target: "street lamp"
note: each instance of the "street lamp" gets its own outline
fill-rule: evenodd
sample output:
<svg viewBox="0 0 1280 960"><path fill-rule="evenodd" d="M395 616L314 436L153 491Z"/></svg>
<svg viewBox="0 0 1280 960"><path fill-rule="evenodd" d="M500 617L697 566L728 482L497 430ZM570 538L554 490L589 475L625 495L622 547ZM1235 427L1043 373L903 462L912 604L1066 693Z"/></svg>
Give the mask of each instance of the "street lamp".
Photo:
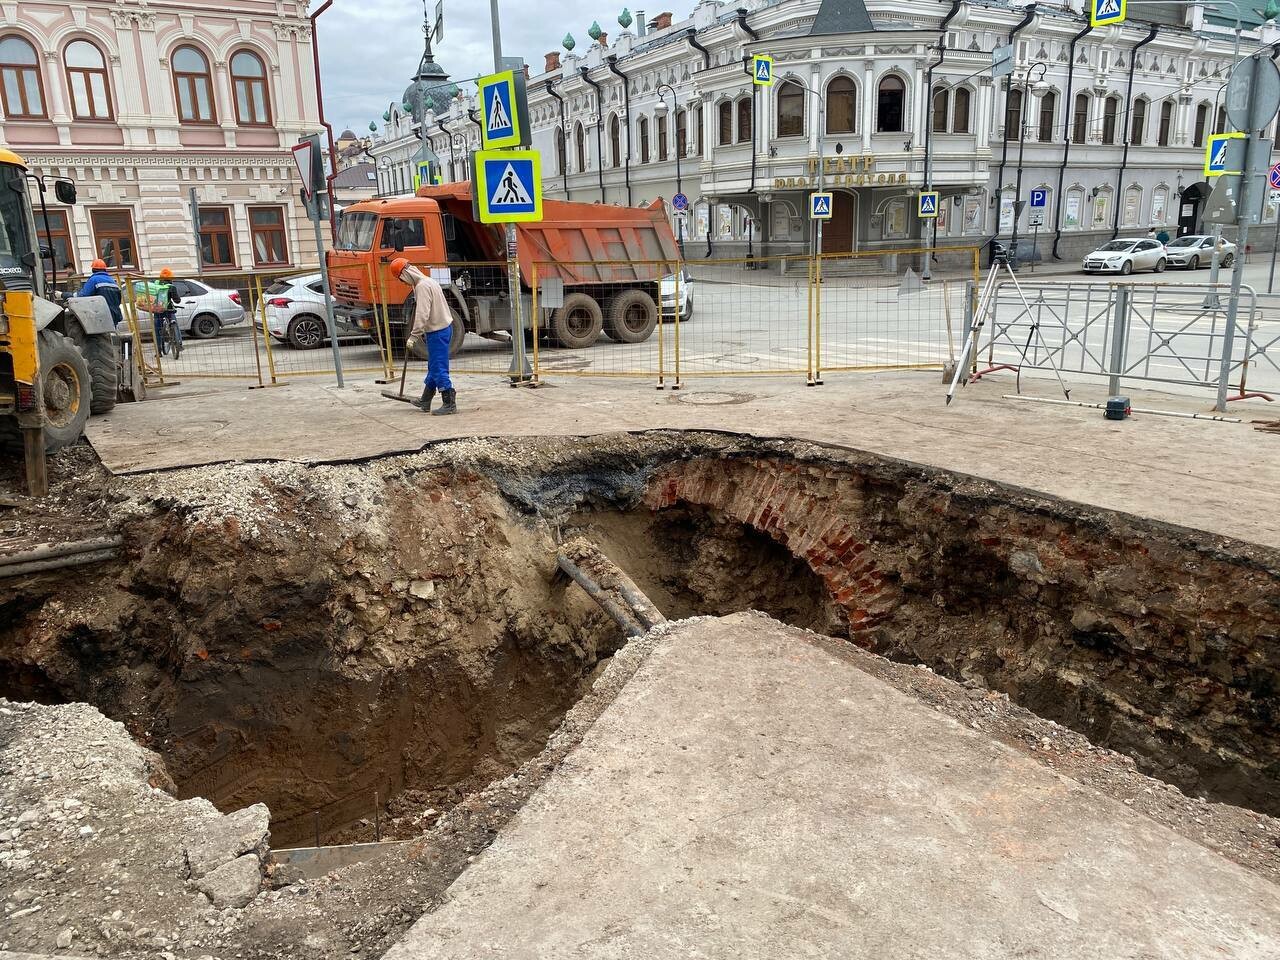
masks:
<svg viewBox="0 0 1280 960"><path fill-rule="evenodd" d="M1027 68L1023 81L1019 117L1019 146L1015 185L1015 192L1013 210L1013 222L1010 249L1006 257L1011 269L1017 270L1017 249L1019 216L1022 191L1022 178L1026 123L1029 105L1029 93L1033 90L1038 94L1043 94L1050 86L1043 80L1049 65L1037 60ZM1032 75L1038 68L1039 74L1034 84L1031 79Z"/></svg>
<svg viewBox="0 0 1280 960"><path fill-rule="evenodd" d="M672 100L671 114L677 124L674 138L676 161L677 194L683 194L681 171L681 147L678 126L678 117L676 92L670 84L664 82L659 84L657 88L660 99L658 114L662 119L665 127L668 110L663 90L670 91ZM677 240L681 260L684 260L684 224L685 216L684 211L676 211L680 215L677 219Z"/></svg>

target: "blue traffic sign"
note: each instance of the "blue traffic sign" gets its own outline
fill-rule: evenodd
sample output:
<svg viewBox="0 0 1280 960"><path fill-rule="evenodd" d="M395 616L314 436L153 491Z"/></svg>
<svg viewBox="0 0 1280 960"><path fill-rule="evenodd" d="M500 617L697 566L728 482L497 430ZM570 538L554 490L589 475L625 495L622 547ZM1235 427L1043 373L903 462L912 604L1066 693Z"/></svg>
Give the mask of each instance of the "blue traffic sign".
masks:
<svg viewBox="0 0 1280 960"><path fill-rule="evenodd" d="M932 219L938 217L939 193L936 191L923 191L918 196L918 218L925 219Z"/></svg>
<svg viewBox="0 0 1280 960"><path fill-rule="evenodd" d="M1093 27L1122 23L1127 17L1127 0L1090 0L1090 22Z"/></svg>
<svg viewBox="0 0 1280 960"><path fill-rule="evenodd" d="M1272 187L1274 189L1280 190L1280 162L1270 167L1269 180Z"/></svg>
<svg viewBox="0 0 1280 960"><path fill-rule="evenodd" d="M810 195L810 218L817 220L832 219L833 197L830 192L815 192Z"/></svg>
<svg viewBox="0 0 1280 960"><path fill-rule="evenodd" d="M1239 175L1242 171L1238 169L1230 169L1232 153L1231 141L1246 139L1246 134L1239 132L1222 133L1209 136L1206 147L1204 171L1206 177L1214 177L1224 175ZM1236 166L1241 166L1243 162L1243 150L1236 159Z"/></svg>
<svg viewBox="0 0 1280 960"><path fill-rule="evenodd" d="M677 192L672 199L672 205L673 209L679 212L687 211L689 207L689 201L687 195L681 192Z"/></svg>
<svg viewBox="0 0 1280 960"><path fill-rule="evenodd" d="M479 151L475 153L473 190L482 223L511 223L537 221L543 219L540 156L536 151L500 151Z"/></svg>
<svg viewBox="0 0 1280 960"><path fill-rule="evenodd" d="M773 57L758 54L753 57L752 66L753 84L758 85L770 86L773 82Z"/></svg>
<svg viewBox="0 0 1280 960"><path fill-rule="evenodd" d="M1035 188L1030 193L1030 206L1033 208L1044 208L1047 204L1047 190L1043 188Z"/></svg>
<svg viewBox="0 0 1280 960"><path fill-rule="evenodd" d="M478 79L478 90L483 110L480 127L483 150L522 146L528 143L527 99L522 74L517 78L515 71L510 70Z"/></svg>

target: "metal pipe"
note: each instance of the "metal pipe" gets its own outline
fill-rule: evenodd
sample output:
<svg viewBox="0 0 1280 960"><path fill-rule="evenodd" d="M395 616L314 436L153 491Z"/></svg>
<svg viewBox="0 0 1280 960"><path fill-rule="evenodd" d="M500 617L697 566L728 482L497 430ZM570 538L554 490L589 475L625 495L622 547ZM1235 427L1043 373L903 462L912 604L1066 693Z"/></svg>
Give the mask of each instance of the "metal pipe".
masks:
<svg viewBox="0 0 1280 960"><path fill-rule="evenodd" d="M591 79L589 75L589 68L582 67L578 69L584 81L595 90L597 105L596 137L597 141L597 161L600 195L600 201L603 205L606 201L605 192L601 129L603 121L603 109L602 92L599 84Z"/></svg>
<svg viewBox="0 0 1280 960"><path fill-rule="evenodd" d="M1126 170L1132 134L1132 96L1137 54L1140 49L1154 40L1158 32L1157 26L1152 24L1146 37L1136 43L1131 50L1124 112L1125 132L1121 164L1117 175L1116 190L1116 197L1118 201L1123 199L1123 177ZM1113 214L1113 240L1119 235L1119 222L1122 202L1115 202ZM1144 125L1147 120L1144 114Z"/></svg>
<svg viewBox="0 0 1280 960"><path fill-rule="evenodd" d="M760 38L757 32L748 25L747 20L748 11L744 8L739 8L735 10L735 19L740 28L754 41L758 41Z"/></svg>
<svg viewBox="0 0 1280 960"><path fill-rule="evenodd" d="M582 587L587 593L625 633L629 637L643 636L645 630L630 617L617 603L570 559L560 553L557 557L557 564L560 569Z"/></svg>
<svg viewBox="0 0 1280 960"><path fill-rule="evenodd" d="M756 93L757 86L754 82L754 76L751 69L751 57L744 55L743 60L744 73L752 78L751 97L751 164L750 183L747 193L754 194L756 190L757 162L757 137L758 125L757 120ZM736 126L738 120L735 107L734 122ZM738 12L741 17L745 17L745 11L739 10ZM749 245L751 240L751 233L749 229L748 234Z"/></svg>
<svg viewBox="0 0 1280 960"><path fill-rule="evenodd" d="M334 0L327 0L313 13L308 16L311 22L311 37L314 65L316 93L319 119L326 132L330 159L330 171L326 177L326 191L329 199L331 239L336 243L336 205L334 201L332 181L337 174L337 154L332 127L325 118L323 100L318 42L317 18L333 4ZM323 251L317 250L317 256L323 256Z"/></svg>
<svg viewBox="0 0 1280 960"><path fill-rule="evenodd" d="M669 137L669 141L674 140L676 163L677 194L683 194L681 170L681 147L679 135L678 115L679 111L678 101L675 89L668 83L662 82L656 88L664 108L666 103L664 89L670 91L672 98L672 104L670 110L670 116L673 127L667 128L667 117L661 117L665 129L674 130L675 138ZM678 229L677 242L681 260L684 260L684 216L677 218Z"/></svg>
<svg viewBox="0 0 1280 960"><path fill-rule="evenodd" d="M632 190L630 178L631 137L632 133L629 94L629 84L627 76L617 67L617 55L610 55L606 61L611 71L621 79L624 98L624 111L627 132L626 139L626 149L624 155L624 179L628 206L633 206Z"/></svg>
<svg viewBox="0 0 1280 960"><path fill-rule="evenodd" d="M560 165L564 191L566 200L571 200L567 177L567 163L560 161L567 161L567 136L565 108L564 98L554 89L554 81L548 80L545 87L546 92L558 102L561 135L564 146L563 156L557 151L557 161ZM557 148L561 145L557 144Z"/></svg>
<svg viewBox="0 0 1280 960"><path fill-rule="evenodd" d="M997 202L995 231L987 245L990 249L1000 233L1000 203L1003 193L1003 174L1007 163L1009 140L1008 131L1006 127L1003 138L1002 154L996 177L996 196ZM1018 33L1026 27L1034 18L1037 5L1033 3L1027 6L1023 19L1013 26L1008 35L1008 44L1013 46ZM1007 128L1009 96L1012 86L1012 74L1005 76L1004 119ZM1015 198L1015 221L1016 217L1016 196Z"/></svg>
<svg viewBox="0 0 1280 960"><path fill-rule="evenodd" d="M118 548L122 543L122 537L113 537L62 544L41 546L24 552L0 557L0 566L68 556L76 554Z"/></svg>
<svg viewBox="0 0 1280 960"><path fill-rule="evenodd" d="M957 15L964 0L952 0L951 8L942 20L939 27L938 58L929 64L925 84L926 110L924 134L924 168L926 191L933 191L931 139L932 135L933 87L932 81L935 68L944 62L946 55L945 32L952 19ZM925 252L922 279L932 279L930 270L932 255ZM932 235L931 246L936 246L937 230L937 217L932 220ZM821 149L819 155L821 164Z"/></svg>
<svg viewBox="0 0 1280 960"><path fill-rule="evenodd" d="M1073 93L1073 78L1076 57L1075 53L1078 42L1094 28L1086 19L1085 27L1072 37L1069 47L1069 58L1064 107L1064 140L1062 161L1059 166L1057 190L1055 196L1055 232L1051 251L1054 258L1059 260L1063 259L1058 251L1062 233L1061 218L1065 177L1072 140L1072 132L1071 123L1073 115L1072 97Z"/></svg>
<svg viewBox="0 0 1280 960"><path fill-rule="evenodd" d="M117 553L115 549L74 553L70 555L25 563L16 563L0 565L0 578L8 578L99 562L113 559Z"/></svg>
<svg viewBox="0 0 1280 960"><path fill-rule="evenodd" d="M1203 420L1231 423L1241 423L1242 419L1216 415L1138 408L1131 408L1129 412L1137 414L1151 415ZM1099 409L1105 409L1106 404L1067 400L1016 395L1001 395L1002 399L1026 402L1031 402Z"/></svg>
<svg viewBox="0 0 1280 960"><path fill-rule="evenodd" d="M697 40L697 30L691 27L686 34L686 39L690 46L699 51L703 56L704 65L703 70L711 68L711 52Z"/></svg>
<svg viewBox="0 0 1280 960"><path fill-rule="evenodd" d="M437 120L437 128L447 137L450 150L451 180L457 177L456 168L456 155L452 133L446 128L444 119Z"/></svg>
<svg viewBox="0 0 1280 960"><path fill-rule="evenodd" d="M1019 144L1016 174L1010 249L1006 255L1011 269L1016 271L1018 264L1017 244L1022 183L1024 164L1025 135L1030 97L1032 72L1039 67L1041 82L1048 68L1048 64L1038 61L1028 67L1024 76L1019 115Z"/></svg>

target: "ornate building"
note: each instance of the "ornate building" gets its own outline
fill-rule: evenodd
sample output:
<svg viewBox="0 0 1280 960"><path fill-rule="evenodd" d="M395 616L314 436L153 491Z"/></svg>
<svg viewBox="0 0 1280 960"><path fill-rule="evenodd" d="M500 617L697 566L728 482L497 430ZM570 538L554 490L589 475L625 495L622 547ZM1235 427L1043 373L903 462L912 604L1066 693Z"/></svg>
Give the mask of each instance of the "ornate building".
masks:
<svg viewBox="0 0 1280 960"><path fill-rule="evenodd" d="M273 269L317 262L312 231L298 198L299 185L289 148L300 136L320 129L306 0L227 0L209 9L163 0L121 0L115 3L27 0L0 5L0 142L22 155L35 173L71 177L78 185L79 203L61 207L48 192L48 228L38 210L37 223L55 253L58 270L83 273L97 256L115 267L153 271L166 264L184 273L198 269L189 191L196 192L204 272Z"/></svg>

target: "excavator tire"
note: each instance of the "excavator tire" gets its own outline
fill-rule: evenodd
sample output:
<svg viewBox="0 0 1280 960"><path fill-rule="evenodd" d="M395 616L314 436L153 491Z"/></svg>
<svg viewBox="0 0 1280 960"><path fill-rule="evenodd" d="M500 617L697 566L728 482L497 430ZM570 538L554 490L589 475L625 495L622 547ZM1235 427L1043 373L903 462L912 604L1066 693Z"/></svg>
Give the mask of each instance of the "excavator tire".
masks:
<svg viewBox="0 0 1280 960"><path fill-rule="evenodd" d="M116 403L119 389L120 367L119 349L115 338L109 335L100 334L87 337L79 346L89 368L91 384L91 396L90 411L94 416L112 411Z"/></svg>
<svg viewBox="0 0 1280 960"><path fill-rule="evenodd" d="M90 410L91 375L88 364L73 340L49 329L39 332L38 348L44 395L45 417L44 432L46 451L51 453L75 443L82 435ZM23 449L21 432L14 418L0 418L0 450L17 454Z"/></svg>

